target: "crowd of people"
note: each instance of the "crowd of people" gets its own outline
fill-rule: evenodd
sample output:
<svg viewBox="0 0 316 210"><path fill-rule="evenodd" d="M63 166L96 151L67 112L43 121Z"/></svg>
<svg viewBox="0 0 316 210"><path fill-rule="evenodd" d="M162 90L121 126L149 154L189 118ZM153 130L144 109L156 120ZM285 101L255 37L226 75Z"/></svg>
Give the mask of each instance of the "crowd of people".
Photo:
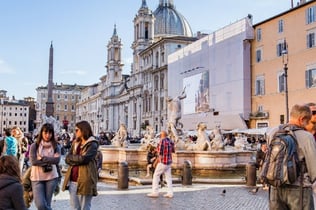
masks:
<svg viewBox="0 0 316 210"><path fill-rule="evenodd" d="M61 190L69 190L71 209L91 209L92 200L97 194L97 183L100 170L102 166L102 154L99 150L102 141L106 141L103 136L98 139L93 134L90 124L86 121L81 121L75 124L75 133L73 138L64 130L61 136L57 137L52 124L47 123L42 126L37 136L33 140L23 133L20 128L16 126L5 129L4 136L0 143L0 198L0 207L6 209L27 209L32 201L37 209L51 209L52 196ZM303 175L303 186L299 185L298 181L291 185L276 187L264 184L264 188L269 190L269 203L270 209L297 209L303 207L302 209L313 209L316 196L316 169L314 162L316 158L316 103L311 103L303 105L294 105L291 110L289 124L301 128L294 131L298 147L298 159L305 162L306 168ZM162 130L160 134L160 141L156 146L149 145L147 158L146 179L152 174L152 192L146 195L152 198L159 197L159 185L163 174L166 180L167 192L164 197L173 198L172 176L171 171L172 155L175 151L175 141L169 138L167 131ZM260 170L265 160L271 138L278 129L276 127L267 133L266 139L260 139L260 147L257 153L256 167ZM68 167L61 185L62 175L59 164L62 155L65 155L65 161ZM224 139L225 145L233 146L235 141L233 135L229 134ZM302 195L304 199L297 199ZM302 187L303 193L299 194Z"/></svg>
<svg viewBox="0 0 316 210"><path fill-rule="evenodd" d="M102 153L98 152L99 142L94 136L90 124L86 121L76 122L75 131L75 136L72 140L69 135L65 131L57 138L53 125L49 123L45 123L40 129L39 133L32 139L26 137L19 127L7 128L4 131L4 135L0 141L0 203L1 209L11 209L24 210L30 207L31 203L34 202L35 207L40 210L50 210L53 195L58 194L60 189L62 173L59 165L62 153L66 156L65 161L69 165L62 186L62 190L69 190L70 198L70 205L72 209L90 209L92 197L97 195L97 189L98 171L102 165Z"/></svg>

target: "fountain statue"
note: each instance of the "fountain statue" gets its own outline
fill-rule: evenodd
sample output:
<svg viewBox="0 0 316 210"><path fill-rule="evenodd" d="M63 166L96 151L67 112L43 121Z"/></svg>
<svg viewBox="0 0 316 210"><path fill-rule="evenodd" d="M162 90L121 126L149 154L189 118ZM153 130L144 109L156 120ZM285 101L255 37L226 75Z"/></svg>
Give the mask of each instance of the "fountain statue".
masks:
<svg viewBox="0 0 316 210"><path fill-rule="evenodd" d="M185 146L186 150L203 151L212 149L211 148L211 143L208 136L206 131L207 127L208 126L204 123L199 122L197 126L197 138L196 143L186 143Z"/></svg>
<svg viewBox="0 0 316 210"><path fill-rule="evenodd" d="M61 133L61 123L53 117L51 116L47 117L46 115L43 115L42 119L42 123L40 124L39 129L35 129L34 132L35 135L38 134L39 130L45 123L49 123L53 125L55 134L56 135Z"/></svg>
<svg viewBox="0 0 316 210"><path fill-rule="evenodd" d="M122 147L126 148L128 147L127 136L127 130L125 124L121 124L119 129L116 134L111 141L113 146L118 147Z"/></svg>
<svg viewBox="0 0 316 210"><path fill-rule="evenodd" d="M181 100L185 98L186 98L185 87L182 92L179 96L173 98L169 97L167 98L168 114L167 130L170 138L175 141L175 142L177 149L183 149L185 145L184 141L181 139L179 135L183 135L182 128L183 126L181 122L180 124L181 114Z"/></svg>
<svg viewBox="0 0 316 210"><path fill-rule="evenodd" d="M139 148L139 150L147 150L147 149L149 145L156 146L157 146L159 139L156 139L155 137L154 128L152 126L148 125L147 127L146 125L146 133L145 133L143 138L141 140L141 144Z"/></svg>
<svg viewBox="0 0 316 210"><path fill-rule="evenodd" d="M220 128L218 127L216 127L213 132L214 132L214 138L212 139L211 146L211 150L222 150L224 149L224 145L223 138L221 134Z"/></svg>
<svg viewBox="0 0 316 210"><path fill-rule="evenodd" d="M236 140L234 144L235 149L243 149L247 144L247 137L245 137L239 134L236 138Z"/></svg>

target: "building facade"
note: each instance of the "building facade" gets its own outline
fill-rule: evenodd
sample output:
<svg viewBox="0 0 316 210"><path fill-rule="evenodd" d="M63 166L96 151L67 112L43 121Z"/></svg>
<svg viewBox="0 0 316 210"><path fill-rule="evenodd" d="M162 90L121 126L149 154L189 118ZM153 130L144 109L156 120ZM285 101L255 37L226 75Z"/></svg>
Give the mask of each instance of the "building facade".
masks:
<svg viewBox="0 0 316 210"><path fill-rule="evenodd" d="M78 105L77 114L82 119L87 119L91 122L97 122L98 126L94 130L95 134L101 131L110 132L116 132L119 128L120 124L125 124L128 130L129 136L141 136L147 125L152 125L157 133L164 127L167 116L166 99L168 95L167 73L168 69L168 55L195 41L197 39L192 37L192 32L188 23L185 19L175 8L172 0L161 0L157 8L153 13L147 6L146 0L142 0L141 6L136 15L133 21L134 25L134 40L132 44L133 54L133 63L131 69L131 75L122 75L122 68L123 66L121 58L122 43L119 37L115 25L113 34L107 46L106 75L100 78L100 82L95 86L87 87ZM91 117L85 118L84 112L89 113Z"/></svg>
<svg viewBox="0 0 316 210"><path fill-rule="evenodd" d="M81 98L81 90L86 86L76 85L77 84L71 85L63 84L57 85L59 84L53 84L52 94L54 110L54 118L59 121L62 126L65 125L72 131L74 128L76 120L76 105ZM47 86L43 86L36 89L37 93L36 112L36 119L35 123L37 128L42 124L43 118L46 114L46 104L48 95L48 91Z"/></svg>
<svg viewBox="0 0 316 210"><path fill-rule="evenodd" d="M4 129L9 128L13 128L11 127L16 126L20 127L23 132L29 132L29 112L30 108L28 103L26 101L22 100L16 100L13 98L11 99L5 95L7 91L3 90L0 90L0 128L1 134L3 133Z"/></svg>
<svg viewBox="0 0 316 210"><path fill-rule="evenodd" d="M316 1L302 1L300 4L280 14L254 25L255 34L255 38L252 43L252 83L251 87L252 103L252 112L250 116L250 126L256 128L279 125L278 124L287 122L289 109L296 103L303 104L301 103L315 102L316 86L316 51L315 44L316 22Z"/></svg>
<svg viewBox="0 0 316 210"><path fill-rule="evenodd" d="M251 42L254 36L251 15L224 27L170 55L168 59L168 94L173 98L177 97L184 89L187 97L182 100L182 120L184 130L195 130L198 123L202 122L206 123L209 129L213 129L218 126L224 129L230 130L236 128L243 129L247 128L246 122L251 111L251 94L250 90L251 78Z"/></svg>

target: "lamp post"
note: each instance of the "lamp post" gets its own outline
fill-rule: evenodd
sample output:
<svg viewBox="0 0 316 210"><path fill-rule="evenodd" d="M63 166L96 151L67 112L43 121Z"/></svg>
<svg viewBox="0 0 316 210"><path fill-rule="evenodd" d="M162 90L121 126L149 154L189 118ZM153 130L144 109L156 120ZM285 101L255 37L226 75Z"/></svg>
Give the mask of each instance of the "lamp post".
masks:
<svg viewBox="0 0 316 210"><path fill-rule="evenodd" d="M288 96L288 46L285 39L284 40L282 54L282 58L284 73L284 77L285 95L285 99L286 117L286 123L290 122L289 121L289 113Z"/></svg>

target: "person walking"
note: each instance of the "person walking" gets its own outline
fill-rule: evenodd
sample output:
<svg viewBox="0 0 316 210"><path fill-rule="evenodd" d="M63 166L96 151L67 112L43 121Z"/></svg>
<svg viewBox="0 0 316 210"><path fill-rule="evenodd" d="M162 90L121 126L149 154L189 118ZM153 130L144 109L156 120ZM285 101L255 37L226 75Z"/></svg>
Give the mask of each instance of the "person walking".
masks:
<svg viewBox="0 0 316 210"><path fill-rule="evenodd" d="M172 155L173 151L174 153L174 144L167 136L167 132L165 131L161 131L160 136L160 141L157 148L158 154L159 163L158 163L153 176L152 190L153 191L146 196L154 198L159 197L159 191L158 193L159 185L160 175L164 173L166 178L167 186L168 190L167 194L164 195L164 197L171 198L173 197L172 176L171 173Z"/></svg>
<svg viewBox="0 0 316 210"><path fill-rule="evenodd" d="M30 177L32 184L32 188L35 205L38 210L51 210L51 203L53 194L57 186L59 176L57 167L60 161L61 150L59 145L55 137L54 128L52 124L46 123L41 127L40 132L35 142L31 145L30 150L31 173Z"/></svg>
<svg viewBox="0 0 316 210"><path fill-rule="evenodd" d="M11 134L12 129L11 128L7 128L6 130L5 128L5 137L4 142L3 151L2 155L11 155L17 157L18 149L18 143L17 141Z"/></svg>
<svg viewBox="0 0 316 210"><path fill-rule="evenodd" d="M6 209L25 210L27 209L24 203L23 196L23 187L21 183L21 176L19 168L18 160L15 157L11 156L2 156L0 159L0 209Z"/></svg>
<svg viewBox="0 0 316 210"><path fill-rule="evenodd" d="M297 105L297 104L292 107L290 114L290 120L288 124L290 126L294 126L302 128L302 129L295 130L293 131L297 140L298 146L298 156L299 160L302 164L306 166L304 171L300 173L296 181L292 184L279 187L275 187L271 186L269 193L269 209L288 210L302 210L300 209L309 210L314 209L314 205L312 193L312 182L316 180L316 167L314 162L316 158L316 144L314 138L311 133L303 129L309 124L309 122L312 116L312 113L309 107L305 105ZM272 129L268 134L268 144L273 137L273 134L279 129ZM301 195L301 188L300 190L301 182L301 177L303 182L303 191ZM300 205L302 201L302 208Z"/></svg>
<svg viewBox="0 0 316 210"><path fill-rule="evenodd" d="M312 113L312 116L309 122L305 127L305 129L313 135L313 136L316 143L316 103L311 102L307 104L306 104L310 109ZM312 186L313 192L313 194L314 208L316 204L316 181L315 181Z"/></svg>
<svg viewBox="0 0 316 210"><path fill-rule="evenodd" d="M73 142L69 152L66 157L66 162L69 166L67 172L66 172L62 189L64 191L68 189L70 196L70 203L71 209L78 210L90 210L91 206L92 197L97 195L97 183L98 179L97 164L96 158L99 144L97 140L94 138L92 130L90 124L86 121L82 121L77 123L75 129L76 134L76 138Z"/></svg>
<svg viewBox="0 0 316 210"><path fill-rule="evenodd" d="M25 153L27 152L28 148L28 140L24 135L24 134L21 129L17 126L14 126L11 132L13 137L16 138L18 145L18 150L17 157L19 161L20 171L21 169L21 174L23 173L23 169L25 158Z"/></svg>

